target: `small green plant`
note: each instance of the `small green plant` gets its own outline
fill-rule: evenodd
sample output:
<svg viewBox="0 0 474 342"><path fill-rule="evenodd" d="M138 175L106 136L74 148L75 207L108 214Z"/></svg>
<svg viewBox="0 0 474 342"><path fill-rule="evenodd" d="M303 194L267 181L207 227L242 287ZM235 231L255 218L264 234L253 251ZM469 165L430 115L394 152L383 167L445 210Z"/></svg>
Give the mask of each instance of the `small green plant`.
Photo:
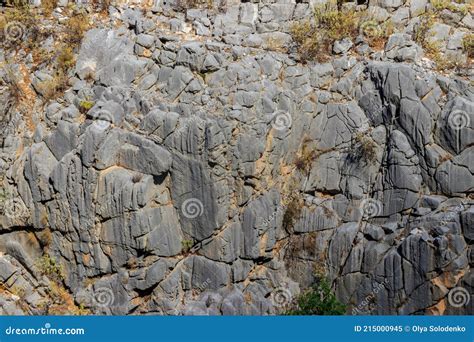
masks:
<svg viewBox="0 0 474 342"><path fill-rule="evenodd" d="M64 279L63 270L61 266L49 254L45 254L38 260L37 265L38 269L41 274L46 276L52 280L58 283Z"/></svg>
<svg viewBox="0 0 474 342"><path fill-rule="evenodd" d="M83 100L79 102L79 111L84 114L88 112L94 105L94 103L93 101Z"/></svg>
<svg viewBox="0 0 474 342"><path fill-rule="evenodd" d="M185 239L186 240L182 240L182 250L184 253L188 253L194 244L193 240Z"/></svg>
<svg viewBox="0 0 474 342"><path fill-rule="evenodd" d="M317 277L316 282L308 289L303 292L296 300L293 308L286 312L287 315L344 315L346 311L345 305L338 301L331 289L329 281L324 277Z"/></svg>
<svg viewBox="0 0 474 342"><path fill-rule="evenodd" d="M467 53L469 58L474 58L474 34L472 33L470 34L466 34L463 38L463 48L466 53Z"/></svg>

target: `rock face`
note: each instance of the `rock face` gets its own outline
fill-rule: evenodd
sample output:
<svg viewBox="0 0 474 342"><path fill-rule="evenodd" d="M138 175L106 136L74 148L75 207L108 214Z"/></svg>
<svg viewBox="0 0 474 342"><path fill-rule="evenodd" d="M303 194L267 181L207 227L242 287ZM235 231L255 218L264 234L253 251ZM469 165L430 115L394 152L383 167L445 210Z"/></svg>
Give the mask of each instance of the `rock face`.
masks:
<svg viewBox="0 0 474 342"><path fill-rule="evenodd" d="M330 62L301 64L295 54L269 50L271 38L290 46L289 23L312 14L308 2L231 3L219 13L195 8L173 18L167 8L144 12L131 8L113 8L121 27L91 29L82 42L70 88L61 99L42 107L38 98L34 129L30 130L14 107L5 107L10 119L3 131L0 165L5 192L0 219L0 285L0 314L42 314L51 276L35 263L45 249L62 269L61 282L73 301L98 314L277 314L285 309L275 297L284 294L286 304L313 281L313 269L325 271L339 300L348 305L348 314L473 314L474 272L474 87L460 77L445 77L419 64L423 50L403 34L393 34L379 58L353 58L353 41L339 41L333 50L338 54ZM402 1L379 1L380 13L423 13L427 1L414 1L405 8ZM453 304L453 292L463 288L466 305ZM82 100L94 103L86 112L79 109ZM22 287L21 297L11 289ZM28 304L19 306L19 297Z"/></svg>

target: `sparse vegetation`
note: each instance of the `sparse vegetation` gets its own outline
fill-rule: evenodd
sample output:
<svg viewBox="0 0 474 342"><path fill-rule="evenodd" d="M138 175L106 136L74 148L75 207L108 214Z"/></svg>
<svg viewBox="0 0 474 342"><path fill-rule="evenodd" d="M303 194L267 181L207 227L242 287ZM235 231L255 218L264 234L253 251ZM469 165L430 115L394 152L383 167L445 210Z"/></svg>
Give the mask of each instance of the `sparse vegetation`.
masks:
<svg viewBox="0 0 474 342"><path fill-rule="evenodd" d="M320 61L324 61L328 59L330 50L334 41L347 37L355 36L357 34L358 22L357 14L353 11L347 10L338 10L332 2L315 8L315 14L313 20L305 20L294 24L291 28L290 32L294 40L297 44L298 51L303 61L315 59Z"/></svg>
<svg viewBox="0 0 474 342"><path fill-rule="evenodd" d="M392 22L389 20L380 24L372 18L370 14L366 11L357 12L352 9L342 8L341 4L336 5L333 1L324 5L316 7L313 20L305 20L294 23L290 31L294 41L296 42L298 51L303 61L312 60L324 61L328 59L330 50L334 42L346 38L355 39L362 30L371 46L380 46L384 44L389 35L393 33L394 29Z"/></svg>
<svg viewBox="0 0 474 342"><path fill-rule="evenodd" d="M377 159L377 144L367 134L362 132L357 132L354 137L354 149L357 160L362 158L368 161L372 162Z"/></svg>
<svg viewBox="0 0 474 342"><path fill-rule="evenodd" d="M94 102L92 101L87 100L83 100L79 102L79 111L83 114L87 113L94 105Z"/></svg>
<svg viewBox="0 0 474 342"><path fill-rule="evenodd" d="M85 33L90 27L89 18L86 13L82 12L78 12L78 13L70 17L65 23L65 30L66 36L64 40L70 48L75 48L79 45L82 40Z"/></svg>
<svg viewBox="0 0 474 342"><path fill-rule="evenodd" d="M184 253L188 253L194 244L193 240L185 239L186 240L182 240L181 245L182 243L182 252Z"/></svg>
<svg viewBox="0 0 474 342"><path fill-rule="evenodd" d="M317 151L311 143L311 141L307 139L305 139L302 146L301 151L296 157L295 162L294 162L297 169L303 172L309 172L312 162L316 159L318 155Z"/></svg>
<svg viewBox="0 0 474 342"><path fill-rule="evenodd" d="M343 315L346 311L345 305L338 301L331 289L330 283L325 277L317 276L314 284L308 289L298 296L294 304L294 307L285 313L288 315Z"/></svg>
<svg viewBox="0 0 474 342"><path fill-rule="evenodd" d="M20 85L20 80L16 77L15 73L9 65L5 68L7 79L6 81L9 93L9 97L12 101L14 105L16 105L20 102L22 97L24 96L23 91Z"/></svg>
<svg viewBox="0 0 474 342"><path fill-rule="evenodd" d="M472 33L468 34L466 34L463 38L463 48L466 53L467 53L469 58L474 58L474 34Z"/></svg>
<svg viewBox="0 0 474 342"><path fill-rule="evenodd" d="M57 57L57 65L58 69L64 71L62 72L66 72L74 65L75 61L73 50L71 47L67 46L62 46L62 48L59 53Z"/></svg>
<svg viewBox="0 0 474 342"><path fill-rule="evenodd" d="M45 101L53 100L58 97L67 89L68 85L68 79L66 75L63 71L59 71L50 79L42 82L38 86Z"/></svg>
<svg viewBox="0 0 474 342"><path fill-rule="evenodd" d="M393 22L389 19L382 23L380 23L373 19L367 14L361 19L360 27L366 38L369 45L379 50L383 50L385 44L390 36L394 33L395 29Z"/></svg>
<svg viewBox="0 0 474 342"><path fill-rule="evenodd" d="M92 0L92 4L98 9L102 12L105 13L107 12L112 2L111 0Z"/></svg>
<svg viewBox="0 0 474 342"><path fill-rule="evenodd" d="M64 279L63 270L61 266L49 254L45 254L38 260L37 265L38 269L41 274L46 276L55 282L60 283Z"/></svg>
<svg viewBox="0 0 474 342"><path fill-rule="evenodd" d="M290 200L286 208L283 218L282 226L287 232L291 232L296 221L301 216L301 212L303 207L302 199L301 199L297 196L293 196Z"/></svg>
<svg viewBox="0 0 474 342"><path fill-rule="evenodd" d="M182 11L186 11L187 9L194 8L204 8L211 9L213 8L213 4L212 0L178 0L178 10Z"/></svg>
<svg viewBox="0 0 474 342"><path fill-rule="evenodd" d="M432 3L433 8L436 12L440 12L446 9L452 12L459 13L465 16L468 12L468 8L466 5L462 4L455 5L452 1L448 0L431 0L431 5Z"/></svg>
<svg viewBox="0 0 474 342"><path fill-rule="evenodd" d="M423 14L419 18L419 22L414 29L413 39L421 46L422 46L427 56L435 62L437 71L442 71L451 70L456 68L465 67L465 61L457 59L452 56L446 56L442 51L440 42L433 40L430 35L430 31L437 22L442 22L441 11L446 10L464 15L468 13L468 9L467 5L456 5L450 1L446 0L431 0L432 9ZM472 57L472 41L470 44L469 40L470 33L464 37L466 41L463 38L463 46L464 50L468 55L468 57ZM468 47L471 43L471 48Z"/></svg>
<svg viewBox="0 0 474 342"><path fill-rule="evenodd" d="M58 0L41 0L41 5L45 16L50 16L55 8L58 6Z"/></svg>
<svg viewBox="0 0 474 342"><path fill-rule="evenodd" d="M73 298L69 292L63 287L55 283L51 283L48 289L48 294L51 299L51 303L46 304L45 310L47 315L86 315L91 314L90 310L85 309L83 305L77 306L74 302Z"/></svg>
<svg viewBox="0 0 474 342"><path fill-rule="evenodd" d="M265 47L267 50L281 52L286 52L287 48L285 47L285 43L282 39L277 37L269 36L265 41Z"/></svg>

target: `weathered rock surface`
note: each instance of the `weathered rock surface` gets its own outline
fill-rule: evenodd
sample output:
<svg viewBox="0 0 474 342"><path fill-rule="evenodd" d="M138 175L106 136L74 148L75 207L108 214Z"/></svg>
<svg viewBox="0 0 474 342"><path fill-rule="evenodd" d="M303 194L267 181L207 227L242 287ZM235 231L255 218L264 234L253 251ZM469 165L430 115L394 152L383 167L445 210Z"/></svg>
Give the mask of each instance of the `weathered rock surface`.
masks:
<svg viewBox="0 0 474 342"><path fill-rule="evenodd" d="M289 300L313 282L313 269L325 270L339 299L348 305L348 313L381 314L473 314L474 220L474 87L466 79L441 75L422 66L423 50L405 34L392 34L378 60L350 56L355 41L343 40L333 47L337 56L327 63L302 63L293 55L267 49L268 38L277 35L283 44L290 44L289 23L312 14L307 2L235 2L219 13L202 9L190 9L172 18L168 7L145 14L134 8L117 8L115 14L122 18L117 28L99 28L89 31L83 40L72 77L80 86L70 88L62 98L43 107L38 99L35 128L30 130L13 106L4 105L11 120L3 128L0 167L5 191L0 219L0 284L0 314L42 314L41 302L47 299L48 275L40 274L34 261L45 249L64 271L62 283L75 301L93 312L107 314L146 313L204 315L276 314L284 309L272 299L277 291L284 291ZM428 2L388 0L378 2L379 16L398 15L402 23L424 12ZM461 307L450 306L447 293L459 286L469 290L472 304ZM79 103L86 100L95 103L87 112L80 112ZM448 40L448 49L457 50L456 41ZM19 297L12 289L20 286L25 289ZM442 38L444 27L438 27L435 32ZM365 305L367 296L375 298Z"/></svg>

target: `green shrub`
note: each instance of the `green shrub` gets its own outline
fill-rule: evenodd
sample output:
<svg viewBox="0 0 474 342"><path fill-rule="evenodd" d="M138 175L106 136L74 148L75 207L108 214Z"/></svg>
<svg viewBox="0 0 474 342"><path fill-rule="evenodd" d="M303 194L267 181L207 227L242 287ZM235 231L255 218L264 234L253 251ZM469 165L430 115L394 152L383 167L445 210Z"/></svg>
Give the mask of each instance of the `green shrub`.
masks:
<svg viewBox="0 0 474 342"><path fill-rule="evenodd" d="M186 240L182 240L181 245L182 243L182 250L184 253L188 253L194 244L193 240L189 240L184 239Z"/></svg>
<svg viewBox="0 0 474 342"><path fill-rule="evenodd" d="M331 290L329 282L325 277L320 277L315 284L298 296L294 304L294 308L286 312L287 315L344 315L346 311L345 305L338 301L336 297Z"/></svg>
<svg viewBox="0 0 474 342"><path fill-rule="evenodd" d="M314 17L312 21L306 20L294 23L290 29L290 33L297 45L298 52L304 61L314 59L323 61L327 59L333 42L346 37L353 37L357 36L359 19L357 13L351 10L340 10L331 3L316 7Z"/></svg>
<svg viewBox="0 0 474 342"><path fill-rule="evenodd" d="M41 274L46 276L57 283L61 282L64 278L62 266L57 263L55 259L53 259L49 254L45 254L38 260L37 265L38 269Z"/></svg>
<svg viewBox="0 0 474 342"><path fill-rule="evenodd" d="M339 10L330 4L315 8L315 22L318 27L323 30L328 37L333 41L352 36L357 35L359 19L356 12L352 10Z"/></svg>
<svg viewBox="0 0 474 342"><path fill-rule="evenodd" d="M79 102L79 111L84 114L88 112L94 105L94 103L93 101L83 100ZM134 183L136 183L135 181Z"/></svg>

